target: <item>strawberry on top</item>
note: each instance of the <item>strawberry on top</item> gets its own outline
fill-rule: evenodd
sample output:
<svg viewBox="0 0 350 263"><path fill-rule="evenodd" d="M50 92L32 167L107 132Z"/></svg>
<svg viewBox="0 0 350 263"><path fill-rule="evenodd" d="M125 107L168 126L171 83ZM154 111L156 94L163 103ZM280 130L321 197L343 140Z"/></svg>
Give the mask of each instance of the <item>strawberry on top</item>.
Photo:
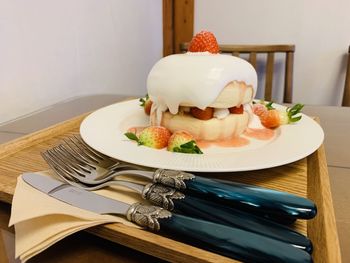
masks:
<svg viewBox="0 0 350 263"><path fill-rule="evenodd" d="M193 52L209 52L214 54L219 53L219 47L216 39L213 33L206 31L201 31L193 37L189 45L188 50L188 51Z"/></svg>

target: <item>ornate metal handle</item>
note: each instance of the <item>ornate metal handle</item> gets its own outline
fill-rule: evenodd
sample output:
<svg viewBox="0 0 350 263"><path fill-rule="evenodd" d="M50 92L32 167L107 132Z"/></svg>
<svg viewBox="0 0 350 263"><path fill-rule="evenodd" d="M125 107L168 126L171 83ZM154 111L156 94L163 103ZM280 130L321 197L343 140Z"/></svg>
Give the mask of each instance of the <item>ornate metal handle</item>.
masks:
<svg viewBox="0 0 350 263"><path fill-rule="evenodd" d="M146 185L143 191L142 196L144 199L148 200L154 204L158 206L162 207L170 211L174 210L174 201L172 200L184 199L185 195L181 192L178 191L174 188L160 184L156 183L156 184L151 183L151 184Z"/></svg>
<svg viewBox="0 0 350 263"><path fill-rule="evenodd" d="M159 169L158 169L154 172L153 181L153 182L158 183L172 187L177 189L182 190L186 189L186 181L188 180L192 180L196 177L192 174L181 171Z"/></svg>
<svg viewBox="0 0 350 263"><path fill-rule="evenodd" d="M128 210L126 215L128 220L135 223L140 226L145 227L153 231L159 231L160 229L160 224L158 220L161 219L166 218L170 218L172 215L172 213L160 207L148 205L145 205L141 203L134 203L136 204L132 204Z"/></svg>

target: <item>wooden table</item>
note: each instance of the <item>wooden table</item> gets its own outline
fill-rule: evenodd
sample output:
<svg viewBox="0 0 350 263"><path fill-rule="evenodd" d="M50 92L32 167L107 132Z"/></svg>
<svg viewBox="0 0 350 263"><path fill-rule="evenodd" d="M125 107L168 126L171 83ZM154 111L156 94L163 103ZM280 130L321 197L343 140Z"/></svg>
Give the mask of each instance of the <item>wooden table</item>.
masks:
<svg viewBox="0 0 350 263"><path fill-rule="evenodd" d="M93 97L80 98L77 104L77 101L70 103L62 104L43 112L40 114L28 117L21 121L8 124L0 127L0 134L12 135L15 137L25 134L31 133L35 131L48 126L55 122L67 119L72 117L74 111L76 116L77 115L83 112L93 110L100 107L104 104L107 104L122 99L118 96L97 96ZM104 250L110 246L104 244L109 243L105 240L102 242L103 246L97 246L94 250L90 249L90 243L80 247L79 253L85 255L91 254L93 250L96 255L101 251L102 251L101 255L110 255L114 262L128 262L126 259L130 262L146 261L152 262L161 261L154 258L132 250L119 246L112 249L113 253ZM46 262L54 262L59 259L54 259L50 256L45 258L46 254L50 255L55 253L58 250L57 246L61 246L60 249L69 248L69 242L61 242L38 257L34 259L34 261L41 257L44 257ZM2 214L1 220L5 222L8 220L9 211L9 207L2 203L1 215ZM72 242L76 242L75 237L79 240L84 237L84 241L90 239L86 238L87 233L80 233L69 238ZM65 260L74 259L76 263L77 258L70 249ZM324 153L322 149L313 158L323 158L322 156ZM329 248L336 258L337 252L336 243L334 248ZM94 248L97 243L95 238L91 238L91 243ZM327 171L326 167L317 167L317 171L326 169ZM96 105L90 105L88 101L94 101ZM320 182L312 182L307 185L319 184ZM8 234L8 230L2 225L3 233L5 230ZM7 248L8 253L11 253L11 249ZM329 177L320 180L326 180L326 184ZM335 236L330 233L328 237ZM127 255L125 258L124 255L125 250ZM78 110L73 111L72 108L77 109L78 107ZM56 114L56 118L51 117ZM312 167L312 161L309 166ZM3 197L4 200L9 197ZM9 240L7 244L12 243ZM311 114L315 116L319 114ZM317 179L321 177L313 177ZM309 191L313 191L312 187ZM328 227L324 226L320 225L320 227ZM6 234L8 236L12 235Z"/></svg>

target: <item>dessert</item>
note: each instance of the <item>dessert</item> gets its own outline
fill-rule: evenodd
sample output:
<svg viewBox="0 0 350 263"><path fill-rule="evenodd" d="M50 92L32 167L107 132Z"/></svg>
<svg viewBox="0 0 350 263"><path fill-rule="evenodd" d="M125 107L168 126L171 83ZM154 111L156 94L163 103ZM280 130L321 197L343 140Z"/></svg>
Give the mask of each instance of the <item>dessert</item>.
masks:
<svg viewBox="0 0 350 263"><path fill-rule="evenodd" d="M214 36L208 32L201 32L194 37L189 46L189 53L172 55L163 58L156 63L150 72L147 81L148 94L152 104L150 115L151 125L162 126L167 128L173 133L179 130L184 130L193 135L196 140L214 141L227 139L242 134L248 126L250 115L247 105L251 103L256 93L257 81L257 75L255 69L245 60L235 57L218 53L218 46Z"/></svg>
<svg viewBox="0 0 350 263"><path fill-rule="evenodd" d="M203 153L199 147L204 148L214 145L221 147L241 147L249 144L251 139L268 141L275 137L274 129L282 125L297 122L301 119L300 111L304 105L298 104L284 110L273 109L272 102L268 103L263 102L257 103L253 102L257 86L257 73L251 64L244 60L233 56L219 54L219 47L213 34L209 32L202 31L193 38L189 46L189 52L182 54L170 55L159 60L153 67L148 75L147 84L148 93L146 97L139 100L145 112L150 118L150 127L131 127L125 135L130 139L135 141L140 145L158 149L167 148L167 151L199 154Z"/></svg>

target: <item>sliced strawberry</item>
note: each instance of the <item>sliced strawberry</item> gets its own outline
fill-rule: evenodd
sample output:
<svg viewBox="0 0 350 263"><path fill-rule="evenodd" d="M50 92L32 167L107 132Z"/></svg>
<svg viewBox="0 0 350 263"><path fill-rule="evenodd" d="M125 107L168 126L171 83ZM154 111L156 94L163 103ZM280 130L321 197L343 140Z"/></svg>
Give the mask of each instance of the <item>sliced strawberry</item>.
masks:
<svg viewBox="0 0 350 263"><path fill-rule="evenodd" d="M214 110L213 108L209 107L208 107L203 110L202 110L198 108L195 107L191 108L190 112L192 115L194 117L201 120L208 120L212 118L213 118Z"/></svg>
<svg viewBox="0 0 350 263"><path fill-rule="evenodd" d="M129 132L125 133L125 136L130 139L138 142L139 145L143 145L152 148L160 149L165 148L168 144L169 139L171 135L171 133L167 128L159 126L150 126L141 131L140 135L138 136L134 133Z"/></svg>
<svg viewBox="0 0 350 263"><path fill-rule="evenodd" d="M230 113L233 114L243 114L244 110L244 108L242 104L240 107L233 107L229 108Z"/></svg>
<svg viewBox="0 0 350 263"><path fill-rule="evenodd" d="M207 51L214 54L219 53L219 47L216 39L213 33L206 31L201 31L193 37L189 45L188 50L188 51L193 52L205 52Z"/></svg>
<svg viewBox="0 0 350 263"><path fill-rule="evenodd" d="M198 154L202 154L203 153L198 146L197 146L193 136L189 133L186 131L175 131L177 132L173 133L169 140L168 146L167 149L168 151L186 153Z"/></svg>

